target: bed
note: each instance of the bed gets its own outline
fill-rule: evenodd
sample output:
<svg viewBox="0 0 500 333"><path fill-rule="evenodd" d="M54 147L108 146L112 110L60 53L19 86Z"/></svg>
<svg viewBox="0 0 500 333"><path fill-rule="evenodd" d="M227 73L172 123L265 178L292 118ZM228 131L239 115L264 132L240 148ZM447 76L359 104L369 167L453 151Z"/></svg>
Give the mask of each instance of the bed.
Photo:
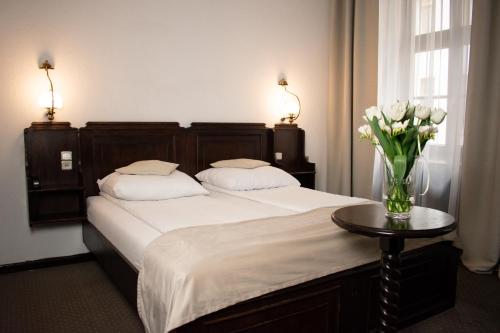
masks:
<svg viewBox="0 0 500 333"><path fill-rule="evenodd" d="M288 210L275 206L247 200L218 192L214 192L206 196L197 196L158 201L130 201L120 200L103 193L98 196L92 196L87 199L87 209L88 221L106 237L134 267L137 271L141 267L144 250L151 242L166 232L180 228L196 226L229 223L262 218L293 215L294 211ZM198 207L194 211L192 207Z"/></svg>
<svg viewBox="0 0 500 333"><path fill-rule="evenodd" d="M116 168L135 161L145 159L161 159L179 163L182 170L191 175L207 168L211 162L223 159L244 157L272 161L272 131L261 124L194 124L189 128L181 128L175 123L91 123L81 129L82 169L87 193L89 197L88 216L93 222L84 224L84 241L114 282L132 304L137 304L136 292L138 269L142 265L140 252L165 229L159 231L157 226L145 226L137 216L110 199L95 197L97 190L95 180L104 176ZM238 302L184 324L173 332L362 332L372 328L376 318L376 300L378 289L378 264L375 260ZM450 307L454 304L458 251L446 242L435 242L409 251L404 255L403 311L400 326L404 326ZM282 219L309 209L302 198L313 198L312 203L326 200L323 194L303 189L297 190L289 189L286 195L272 191L257 194L247 193L245 197L208 187L212 196L248 207L248 211L268 212L261 216L244 216L240 218L249 219L270 216L282 216Z"/></svg>

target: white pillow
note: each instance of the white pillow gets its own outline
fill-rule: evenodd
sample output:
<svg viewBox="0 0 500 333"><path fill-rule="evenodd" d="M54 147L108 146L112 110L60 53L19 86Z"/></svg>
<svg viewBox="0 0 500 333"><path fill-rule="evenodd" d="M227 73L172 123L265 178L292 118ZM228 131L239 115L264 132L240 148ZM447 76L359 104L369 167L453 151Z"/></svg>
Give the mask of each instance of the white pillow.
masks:
<svg viewBox="0 0 500 333"><path fill-rule="evenodd" d="M219 168L240 168L251 169L264 166L268 166L271 164L267 162L259 160L249 159L241 158L243 159L237 159L223 160L215 162L210 164L212 167Z"/></svg>
<svg viewBox="0 0 500 333"><path fill-rule="evenodd" d="M202 171L196 175L196 178L201 181L207 183L229 190L239 191L248 190L254 190L290 186L300 186L300 182L292 176L284 171L278 168L270 166L264 166L252 169L232 168L212 168Z"/></svg>
<svg viewBox="0 0 500 333"><path fill-rule="evenodd" d="M97 181L100 190L115 198L124 200L137 201L148 201L162 200L199 195L206 195L210 193L205 189L196 181L185 173L176 170L167 176L151 175L123 175L116 172L109 175L103 179Z"/></svg>
<svg viewBox="0 0 500 333"><path fill-rule="evenodd" d="M115 171L121 174L140 175L161 175L165 176L171 174L178 166L178 164L156 160L144 160L135 162L125 167L118 168Z"/></svg>

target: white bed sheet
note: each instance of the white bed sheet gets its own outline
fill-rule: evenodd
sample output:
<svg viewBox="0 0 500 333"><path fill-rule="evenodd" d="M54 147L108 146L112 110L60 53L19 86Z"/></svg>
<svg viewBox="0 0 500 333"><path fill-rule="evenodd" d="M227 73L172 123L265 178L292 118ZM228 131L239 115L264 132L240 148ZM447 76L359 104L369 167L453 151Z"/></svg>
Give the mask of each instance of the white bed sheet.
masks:
<svg viewBox="0 0 500 333"><path fill-rule="evenodd" d="M129 201L116 199L104 193L87 199L87 211L88 219L126 258L138 271L142 265L144 249L156 238L169 231L181 228L202 225L230 223L269 217L293 215L297 212L278 207L241 198L218 192L213 192L209 195L196 196L156 201Z"/></svg>
<svg viewBox="0 0 500 333"><path fill-rule="evenodd" d="M120 200L103 193L101 195L162 234L172 230L194 226L231 223L264 218L296 214L295 211L286 209L268 204L242 198L219 192L211 192L210 195L203 195L156 201L134 201Z"/></svg>
<svg viewBox="0 0 500 333"><path fill-rule="evenodd" d="M333 194L329 193L296 186L288 186L277 188L243 191L238 191L228 190L203 182L202 185L211 192L219 192L258 202L264 203L301 213L324 207L339 207L351 205L355 205L365 203L374 203L367 199Z"/></svg>
<svg viewBox="0 0 500 333"><path fill-rule="evenodd" d="M151 242L168 231L191 226L230 223L279 216L285 216L307 211L322 207L335 207L363 203L365 199L347 197L293 186L272 189L249 191L230 191L208 184L203 184L211 193L207 196L197 196L157 201L131 201L119 200L102 193L98 196L88 197L87 202L87 212L89 221L117 248L137 270L142 266L144 250Z"/></svg>
<svg viewBox="0 0 500 333"><path fill-rule="evenodd" d="M92 196L87 199L87 215L89 222L95 226L138 271L142 264L144 251L147 246L154 240L159 237L161 233L147 225L143 222L126 211L109 200L101 196Z"/></svg>

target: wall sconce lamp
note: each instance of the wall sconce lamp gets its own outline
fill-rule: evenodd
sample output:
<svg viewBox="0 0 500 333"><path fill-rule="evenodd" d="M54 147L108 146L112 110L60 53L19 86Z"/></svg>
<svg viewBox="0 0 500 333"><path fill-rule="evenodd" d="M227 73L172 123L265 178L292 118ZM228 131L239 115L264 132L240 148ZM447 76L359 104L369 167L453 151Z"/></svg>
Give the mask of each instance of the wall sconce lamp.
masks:
<svg viewBox="0 0 500 333"><path fill-rule="evenodd" d="M47 109L47 113L46 114L49 121L53 121L56 108L57 109L61 109L63 105L60 95L55 92L54 93L53 84L49 74L49 70L53 70L55 66L51 65L47 59L38 68L45 70L48 79L50 84L50 89L46 92L41 95L39 99L39 103L40 107Z"/></svg>
<svg viewBox="0 0 500 333"><path fill-rule="evenodd" d="M288 84L285 79L281 79L278 83L283 89L281 97L280 107L281 114L284 116L280 119L283 123L286 119L291 125L296 120L297 120L300 115L301 109L301 105L299 97L295 94L291 92L287 89Z"/></svg>

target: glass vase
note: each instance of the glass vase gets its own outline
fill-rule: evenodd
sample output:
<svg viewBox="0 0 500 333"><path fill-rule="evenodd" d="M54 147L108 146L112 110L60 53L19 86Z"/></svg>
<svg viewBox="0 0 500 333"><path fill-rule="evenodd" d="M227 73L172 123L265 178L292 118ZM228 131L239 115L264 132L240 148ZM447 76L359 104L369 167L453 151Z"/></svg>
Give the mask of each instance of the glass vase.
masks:
<svg viewBox="0 0 500 333"><path fill-rule="evenodd" d="M386 209L386 216L395 220L406 220L410 218L411 214L411 210L414 205L415 201L414 171L415 167L414 166L405 178L395 178L392 164L387 159L384 165L383 201Z"/></svg>

